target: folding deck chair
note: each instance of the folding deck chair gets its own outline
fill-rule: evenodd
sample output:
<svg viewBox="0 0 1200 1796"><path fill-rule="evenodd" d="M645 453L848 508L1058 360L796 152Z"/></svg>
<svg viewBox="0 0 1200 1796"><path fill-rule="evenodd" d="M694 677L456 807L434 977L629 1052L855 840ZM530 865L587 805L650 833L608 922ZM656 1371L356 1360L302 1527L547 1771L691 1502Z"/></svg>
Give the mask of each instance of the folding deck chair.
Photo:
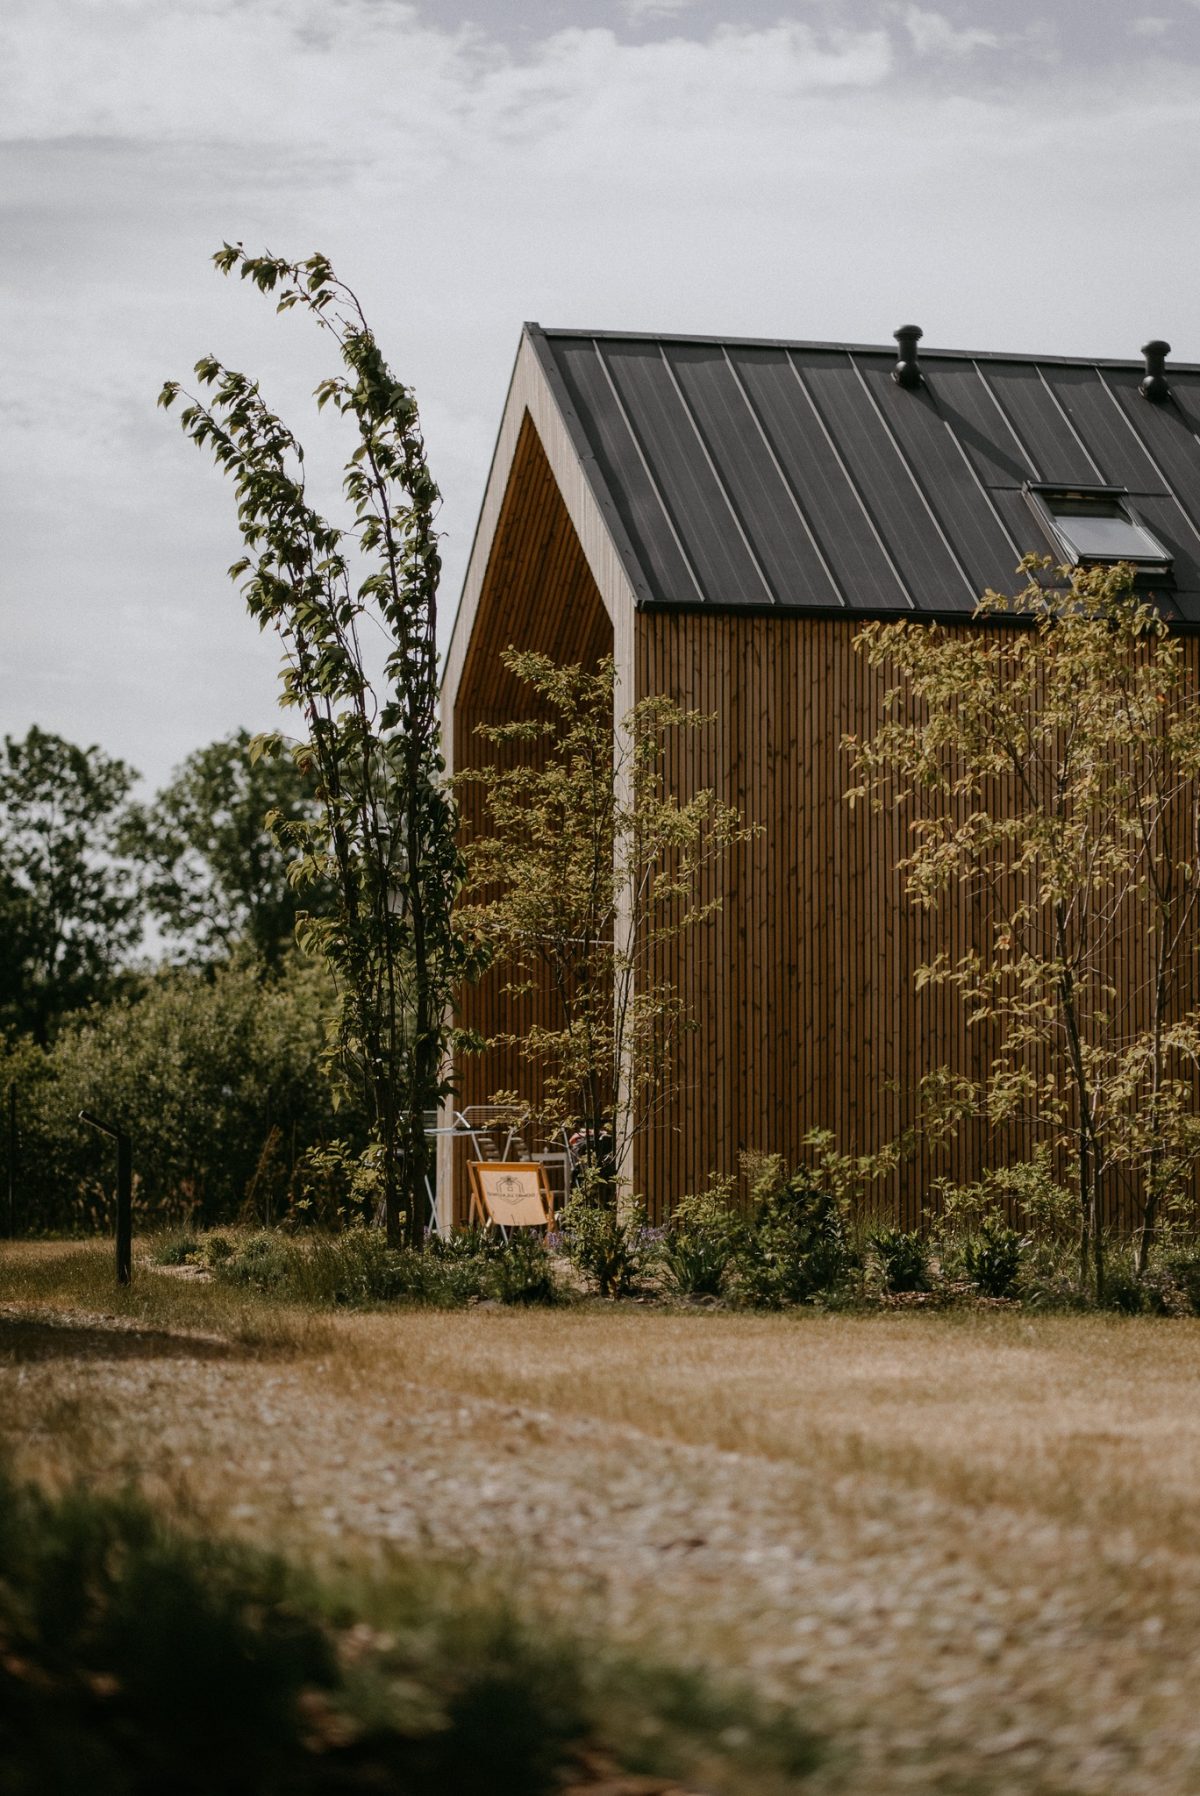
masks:
<svg viewBox="0 0 1200 1796"><path fill-rule="evenodd" d="M495 1227L506 1243L510 1228L540 1228L549 1231L554 1219L553 1199L544 1163L537 1161L497 1160L488 1162L474 1161L467 1163L471 1185L470 1220L482 1228Z"/></svg>

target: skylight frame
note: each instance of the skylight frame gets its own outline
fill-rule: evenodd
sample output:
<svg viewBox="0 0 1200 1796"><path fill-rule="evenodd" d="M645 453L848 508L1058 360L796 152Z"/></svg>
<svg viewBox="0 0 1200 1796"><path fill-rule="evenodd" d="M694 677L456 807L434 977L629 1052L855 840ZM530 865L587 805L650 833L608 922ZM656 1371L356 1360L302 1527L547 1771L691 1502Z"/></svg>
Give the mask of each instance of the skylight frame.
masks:
<svg viewBox="0 0 1200 1796"><path fill-rule="evenodd" d="M1042 523L1072 566L1131 564L1139 571L1164 577L1173 574L1173 556L1131 504L1127 488L1100 484L1025 482L1024 493ZM1144 551L1133 548L1120 552L1099 552L1088 550L1072 539L1069 517L1064 517L1055 510L1055 501L1062 503L1109 505L1115 509L1113 515L1124 520L1146 543ZM1096 516L1105 515L1097 509Z"/></svg>

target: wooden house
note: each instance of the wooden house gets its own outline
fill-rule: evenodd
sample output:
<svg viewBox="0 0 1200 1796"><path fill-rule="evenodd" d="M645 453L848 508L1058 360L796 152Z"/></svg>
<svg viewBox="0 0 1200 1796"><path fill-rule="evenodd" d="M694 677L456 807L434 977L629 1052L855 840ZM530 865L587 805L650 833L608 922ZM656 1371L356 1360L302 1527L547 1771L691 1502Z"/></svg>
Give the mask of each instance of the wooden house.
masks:
<svg viewBox="0 0 1200 1796"><path fill-rule="evenodd" d="M1029 551L1066 559L1130 559L1142 564L1179 624L1200 627L1200 368L1164 364L1169 346L1153 342L1133 361L922 351L915 326L895 332L899 348L546 330L531 324L523 332L442 684L444 741L452 767L480 761L476 724L508 717L519 700L497 657L510 642L571 662L615 654L622 711L640 695L663 692L718 719L669 772L679 792L709 785L764 831L727 862L721 912L689 939L670 968L699 1026L678 1041L681 1098L676 1113L639 1143L632 1178L655 1214L754 1147L798 1157L804 1130L820 1125L864 1151L899 1131L918 1075L940 1061L977 1074L983 1045L965 1029L958 997L944 989L914 990L914 970L934 949L970 940L971 915L914 912L894 868L903 845L896 817L847 811L844 734L868 732L883 688L851 644L865 618L911 616L966 622L984 589L1013 590L1017 563ZM517 1075L494 1054L466 1058L458 1069L463 1104L515 1083ZM466 994L466 1021L486 1031L502 1025L496 977ZM955 1170L970 1174L982 1144L966 1134L955 1149Z"/></svg>

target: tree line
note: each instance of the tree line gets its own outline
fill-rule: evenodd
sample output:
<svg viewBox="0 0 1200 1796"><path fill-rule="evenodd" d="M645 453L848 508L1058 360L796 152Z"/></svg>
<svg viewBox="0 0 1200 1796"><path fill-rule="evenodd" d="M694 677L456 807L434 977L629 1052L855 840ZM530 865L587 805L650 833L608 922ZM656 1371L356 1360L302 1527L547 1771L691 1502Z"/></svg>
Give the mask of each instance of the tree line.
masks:
<svg viewBox="0 0 1200 1796"><path fill-rule="evenodd" d="M278 970L294 933L300 900L288 878L286 860L263 821L270 811L295 824L316 817L317 801L311 784L289 760L249 760L250 733L242 729L190 754L151 801L135 800L136 771L95 745L85 749L34 725L21 740L6 736L0 756L0 1025L47 1047L68 1018L133 989L148 924L159 935L159 957L169 965L203 967L234 957L251 958L271 973ZM328 894L315 887L305 895L304 908L318 913L328 907Z"/></svg>
<svg viewBox="0 0 1200 1796"><path fill-rule="evenodd" d="M368 1124L351 1091L333 1092L324 1063L334 992L321 964L296 953L292 942L301 901L288 878L286 859L263 820L272 811L297 823L317 814L311 783L287 760L251 762L245 729L193 752L151 800L135 798L135 770L96 747L82 748L35 726L22 739L5 738L0 763L0 1090L11 1098L16 1126L4 1144L15 1186L11 1224L22 1230L88 1226L105 1220L109 1202L104 1148L78 1118L85 1107L118 1120L137 1141L137 1199L141 1220L226 1220L243 1210L266 1221L299 1204L333 1218L348 1184L347 1166L366 1148ZM317 915L328 906L329 894L317 883L302 900Z"/></svg>

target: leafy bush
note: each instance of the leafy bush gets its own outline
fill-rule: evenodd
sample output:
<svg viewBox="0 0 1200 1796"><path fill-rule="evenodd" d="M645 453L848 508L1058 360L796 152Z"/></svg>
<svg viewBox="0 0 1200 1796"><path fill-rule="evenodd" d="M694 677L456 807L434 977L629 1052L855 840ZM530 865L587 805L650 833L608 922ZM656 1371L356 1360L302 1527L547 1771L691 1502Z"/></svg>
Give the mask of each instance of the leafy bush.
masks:
<svg viewBox="0 0 1200 1796"><path fill-rule="evenodd" d="M1030 1159L987 1170L979 1181L961 1186L943 1180L939 1184L943 1233L952 1241L967 1242L984 1224L1015 1215L1027 1235L1026 1256L1035 1272L1052 1280L1077 1254L1078 1202L1076 1194L1056 1178L1052 1151L1046 1142L1037 1145Z"/></svg>
<svg viewBox="0 0 1200 1796"><path fill-rule="evenodd" d="M1164 1276L1170 1280L1178 1294L1181 1304L1195 1314L1200 1314L1200 1249L1194 1244L1171 1247L1163 1257L1162 1268Z"/></svg>
<svg viewBox="0 0 1200 1796"><path fill-rule="evenodd" d="M856 1263L848 1241L843 1207L831 1193L814 1187L805 1168L789 1176L764 1177L752 1194L757 1201L734 1271L734 1290L739 1300L753 1307L776 1308L833 1292Z"/></svg>
<svg viewBox="0 0 1200 1796"><path fill-rule="evenodd" d="M554 1302L557 1295L550 1259L542 1242L514 1236L507 1246L499 1236L466 1230L444 1240L435 1237L420 1248L390 1249L381 1230L355 1226L338 1235L262 1233L250 1237L212 1265L220 1279L288 1300L322 1306L360 1307L398 1302L454 1307L488 1296L504 1303L529 1305Z"/></svg>
<svg viewBox="0 0 1200 1796"><path fill-rule="evenodd" d="M743 1244L746 1227L732 1205L732 1180L714 1182L708 1191L684 1196L672 1215L658 1250L670 1282L679 1293L687 1295L717 1295Z"/></svg>
<svg viewBox="0 0 1200 1796"><path fill-rule="evenodd" d="M390 1249L381 1231L355 1227L336 1237L266 1233L251 1236L214 1270L221 1280L287 1299L324 1306L336 1305L354 1307L403 1299L425 1300L438 1282L432 1259L410 1249Z"/></svg>
<svg viewBox="0 0 1200 1796"><path fill-rule="evenodd" d="M227 1236L213 1232L202 1238L199 1249L199 1258L202 1264L210 1268L214 1268L232 1257L236 1250L234 1244Z"/></svg>
<svg viewBox="0 0 1200 1796"><path fill-rule="evenodd" d="M965 1274L977 1287L981 1294L994 1298L1008 1298L1014 1294L1020 1274L1024 1247L1023 1239L1018 1233L995 1217L985 1217L975 1234L964 1243L962 1257Z"/></svg>
<svg viewBox="0 0 1200 1796"><path fill-rule="evenodd" d="M196 1234L186 1230L171 1233L162 1239L155 1247L150 1257L153 1264L165 1267L175 1267L196 1263L201 1250L201 1240Z"/></svg>
<svg viewBox="0 0 1200 1796"><path fill-rule="evenodd" d="M585 1184L567 1202L560 1215L560 1230L564 1250L569 1260L597 1289L601 1296L622 1296L632 1288L641 1269L642 1252L640 1212L621 1216L614 1203L605 1200Z"/></svg>
<svg viewBox="0 0 1200 1796"><path fill-rule="evenodd" d="M280 1217L287 1209L294 1165L308 1147L339 1134L366 1133L354 1110L334 1113L332 1090L322 1065L328 990L322 974L295 954L278 979L265 983L254 966L223 967L211 973L171 970L145 981L138 996L86 1013L67 1024L45 1053L26 1042L0 1045L0 1085L17 1084L17 1222L23 1233L111 1223L112 1145L78 1120L85 1107L127 1128L133 1143L135 1230L176 1222L204 1226L236 1219L251 1191L258 1214Z"/></svg>
<svg viewBox="0 0 1200 1796"><path fill-rule="evenodd" d="M291 1219L330 1229L370 1223L379 1211L384 1191L378 1143L373 1142L362 1148L341 1137L312 1145L298 1159L293 1173Z"/></svg>
<svg viewBox="0 0 1200 1796"><path fill-rule="evenodd" d="M1177 1270L1186 1267L1186 1259L1175 1255L1165 1256L1159 1264L1150 1266L1145 1273L1139 1273L1135 1250L1130 1242L1109 1242L1104 1258L1104 1272L1101 1302L1104 1308L1126 1315L1166 1315L1184 1313L1193 1306L1184 1280L1179 1277Z"/></svg>
<svg viewBox="0 0 1200 1796"><path fill-rule="evenodd" d="M542 1239L513 1232L507 1245L490 1257L484 1280L484 1289L501 1303L526 1306L554 1304L559 1296L549 1253Z"/></svg>
<svg viewBox="0 0 1200 1796"><path fill-rule="evenodd" d="M1103 1284L1103 1307L1128 1315L1140 1314L1147 1306L1146 1300L1147 1294L1132 1265L1125 1256L1109 1255L1106 1260Z"/></svg>
<svg viewBox="0 0 1200 1796"><path fill-rule="evenodd" d="M879 1262L885 1289L892 1293L908 1293L928 1290L929 1247L920 1233L891 1228L874 1231L870 1243Z"/></svg>

